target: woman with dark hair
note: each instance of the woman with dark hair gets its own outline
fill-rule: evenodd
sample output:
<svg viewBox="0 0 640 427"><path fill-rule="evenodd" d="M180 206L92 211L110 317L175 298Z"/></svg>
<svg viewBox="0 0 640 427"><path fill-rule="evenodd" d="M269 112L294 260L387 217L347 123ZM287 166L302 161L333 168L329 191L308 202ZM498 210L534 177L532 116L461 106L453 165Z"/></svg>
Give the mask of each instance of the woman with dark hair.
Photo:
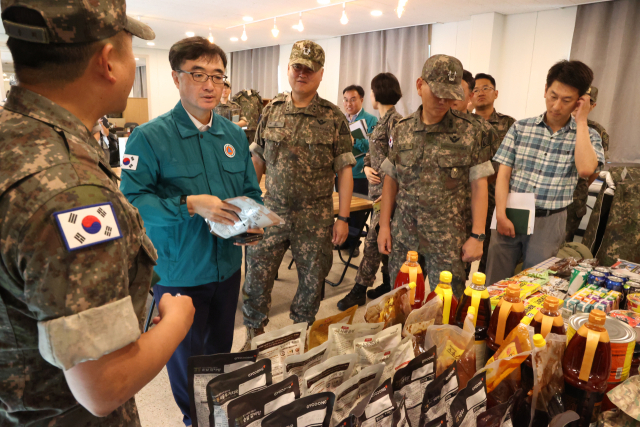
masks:
<svg viewBox="0 0 640 427"><path fill-rule="evenodd" d="M369 150L364 159L364 171L369 183L369 196L374 202L374 209L365 243L363 257L356 276L356 283L352 289L337 305L339 309L344 311L354 305L365 305L367 296L374 299L391 290L391 286L388 265L388 256L380 254L378 250L376 230L379 218L379 207L385 174L381 170L381 166L388 154L391 142L390 135L393 128L403 117L396 111L395 106L402 96L400 85L396 77L390 73L380 73L371 80L371 99L374 109L379 111L380 119L371 134L369 140ZM367 292L367 288L372 286L381 261L382 261L383 284L378 287Z"/></svg>

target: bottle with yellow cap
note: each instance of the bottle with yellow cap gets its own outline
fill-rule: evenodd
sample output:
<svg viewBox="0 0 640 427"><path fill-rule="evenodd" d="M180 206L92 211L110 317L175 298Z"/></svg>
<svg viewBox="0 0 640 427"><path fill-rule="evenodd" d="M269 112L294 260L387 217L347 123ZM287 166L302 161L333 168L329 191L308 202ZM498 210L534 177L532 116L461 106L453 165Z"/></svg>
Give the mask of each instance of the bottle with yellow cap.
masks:
<svg viewBox="0 0 640 427"><path fill-rule="evenodd" d="M435 290L427 296L427 303L438 295L443 302L443 309L442 324L455 324L455 313L457 309L458 302L453 294L451 286L452 277L452 273L448 271L442 271L440 274L439 283Z"/></svg>
<svg viewBox="0 0 640 427"><path fill-rule="evenodd" d="M407 260L402 266L395 280L394 289L411 283L415 283L415 291L412 286L411 288L410 296L412 309L420 308L425 302L425 286L423 273L418 261L418 253L414 251L409 251L407 254Z"/></svg>
<svg viewBox="0 0 640 427"><path fill-rule="evenodd" d="M520 286L515 283L509 284L503 297L498 303L492 315L487 333L487 344L488 350L491 356L502 345L503 341L509 334L521 321L525 314L524 309L524 305L520 297Z"/></svg>
<svg viewBox="0 0 640 427"><path fill-rule="evenodd" d="M559 311L560 302L558 298L551 296L547 296L543 303L543 308L536 313L530 325L534 328L534 334L541 334L545 339L549 332L556 334L566 335L566 331L563 319Z"/></svg>
<svg viewBox="0 0 640 427"><path fill-rule="evenodd" d="M483 273L475 272L472 277L472 282L470 286L466 288L458 305L455 316L455 323L459 328L464 328L464 322L470 307L474 308L476 314L474 318L475 336L476 364L476 368L479 369L483 367L487 359L486 354L486 340L491 314L490 296L485 286L486 277Z"/></svg>
<svg viewBox="0 0 640 427"><path fill-rule="evenodd" d="M578 427L587 427L597 422L610 373L612 359L611 346L608 333L605 327L606 313L597 309L590 312L588 321L582 325L568 343L562 362L565 389L563 395L566 410L573 410L581 417L574 425Z"/></svg>

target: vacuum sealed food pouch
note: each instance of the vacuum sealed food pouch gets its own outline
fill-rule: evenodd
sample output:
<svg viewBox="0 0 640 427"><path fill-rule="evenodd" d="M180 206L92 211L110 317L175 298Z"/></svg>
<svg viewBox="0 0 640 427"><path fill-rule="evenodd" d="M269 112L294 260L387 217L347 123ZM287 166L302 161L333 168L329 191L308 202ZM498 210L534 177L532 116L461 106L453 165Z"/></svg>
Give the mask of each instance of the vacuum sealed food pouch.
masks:
<svg viewBox="0 0 640 427"><path fill-rule="evenodd" d="M323 319L318 319L312 324L307 333L308 344L307 349L310 350L322 344L328 340L329 330L329 326L333 324L352 324L354 315L358 307L359 306L355 305L350 308L333 316Z"/></svg>
<svg viewBox="0 0 640 427"><path fill-rule="evenodd" d="M324 392L299 398L288 404L279 408L262 420L261 427L283 427L287 426L300 427L330 427L331 420L331 416L335 399L335 395L330 392Z"/></svg>
<svg viewBox="0 0 640 427"><path fill-rule="evenodd" d="M284 361L284 374L285 378L295 375L299 382L301 391L303 388L302 383L304 374L308 369L321 363L327 358L328 342L322 344L301 355L288 356Z"/></svg>
<svg viewBox="0 0 640 427"><path fill-rule="evenodd" d="M224 200L228 203L232 204L240 208L241 212L236 214L239 218L232 226L204 219L211 233L221 238L226 239L246 232L251 228L263 228L275 225L281 225L285 223L283 219L265 206L246 196L241 196Z"/></svg>
<svg viewBox="0 0 640 427"><path fill-rule="evenodd" d="M382 322L385 328L398 324L404 324L412 309L410 304L409 285L403 285L381 296L368 304L364 316L366 323L377 323Z"/></svg>
<svg viewBox="0 0 640 427"><path fill-rule="evenodd" d="M487 406L486 377L485 373L480 373L467 382L467 386L458 392L451 402L449 412L451 416L451 424L455 427L475 427L478 415L484 412Z"/></svg>
<svg viewBox="0 0 640 427"><path fill-rule="evenodd" d="M250 350L245 352L226 354L219 354L199 356L193 356L188 359L188 385L190 402L191 418L193 427L209 427L209 419L210 413L207 401L206 387L209 381L222 374L231 372L256 362L258 354L258 350Z"/></svg>
<svg viewBox="0 0 640 427"><path fill-rule="evenodd" d="M415 336L417 345L415 349L416 356L427 350L423 346L427 329L434 325L442 325L442 300L438 297L430 300L420 308L411 312L404 323L404 327L402 331L403 338L409 334Z"/></svg>
<svg viewBox="0 0 640 427"><path fill-rule="evenodd" d="M351 415L357 418L361 416L373 393L376 389L379 383L384 367L383 363L364 368L360 373L343 382L340 386L335 389L334 393L336 397L335 400L332 418L332 426L340 425L340 422Z"/></svg>
<svg viewBox="0 0 640 427"><path fill-rule="evenodd" d="M376 354L394 349L399 345L402 340L401 333L402 325L396 325L383 330L374 335L370 335L354 339L354 349L355 353L358 357L356 363L355 373L356 373L365 367L374 364Z"/></svg>
<svg viewBox="0 0 640 427"><path fill-rule="evenodd" d="M534 410L533 421L533 426L542 425L548 425L552 418L564 412L564 406L562 400L562 396L564 389L564 379L562 367L562 362L566 345L566 336L553 333L549 333L546 337L546 342L544 347L534 348L532 355L532 365L535 366L535 379L532 398L532 409Z"/></svg>
<svg viewBox="0 0 640 427"><path fill-rule="evenodd" d="M299 355L304 353L306 334L308 324L305 322L287 326L278 330L264 333L255 337L251 340L251 350L259 350L258 360L267 359L271 359L273 382L280 382L284 377L284 360L288 357L294 355Z"/></svg>
<svg viewBox="0 0 640 427"><path fill-rule="evenodd" d="M385 362L385 368L382 375L381 381L385 381L388 379L392 379L394 374L400 369L408 364L412 360L415 358L413 347L413 336L408 336L402 340L399 346L392 350L388 350L382 353L378 353L374 359L374 364Z"/></svg>
<svg viewBox="0 0 640 427"><path fill-rule="evenodd" d="M229 403L234 399L245 394L258 389L263 388L272 384L271 371L271 361L267 359L257 362L227 374L220 375L210 381L207 385L207 398L210 411L210 427L228 427L228 419L227 408Z"/></svg>
<svg viewBox="0 0 640 427"><path fill-rule="evenodd" d="M375 390L366 406L364 411L359 420L361 427L371 427L386 426L390 425L394 411L397 407L392 391L391 380L388 380L384 382Z"/></svg>
<svg viewBox="0 0 640 427"><path fill-rule="evenodd" d="M418 426L420 418L421 406L426 388L435 378L436 352L436 348L432 347L412 360L405 366L397 370L394 375L392 384L394 392L394 397L398 400L403 397L405 400L407 415L412 426Z"/></svg>
<svg viewBox="0 0 640 427"><path fill-rule="evenodd" d="M373 335L379 332L383 329L384 325L383 323L357 323L352 325L342 325L333 324L329 326L328 353L327 358L333 357L339 355L354 353L354 340L357 338L370 335Z"/></svg>
<svg viewBox="0 0 640 427"><path fill-rule="evenodd" d="M326 391L333 391L346 380L351 377L355 366L356 354L347 354L333 357L307 370L303 376L303 386L302 395L307 395L319 393Z"/></svg>
<svg viewBox="0 0 640 427"><path fill-rule="evenodd" d="M440 375L435 378L426 388L421 407L420 421L419 425L424 425L429 421L448 413L451 401L455 396L459 389L459 382L457 362L454 362Z"/></svg>
<svg viewBox="0 0 640 427"><path fill-rule="evenodd" d="M436 377L440 376L447 368L457 361L459 365L457 369L461 388L465 387L467 382L476 372L476 364L474 342L474 333L464 330L457 326L451 325L431 326L427 331L425 338L425 347L429 348L436 345L437 352Z"/></svg>
<svg viewBox="0 0 640 427"><path fill-rule="evenodd" d="M262 419L279 408L291 402L300 397L300 391L296 377L292 376L280 382L267 387L261 390L251 392L232 400L227 407L229 423L229 427L260 427Z"/></svg>
<svg viewBox="0 0 640 427"><path fill-rule="evenodd" d="M420 427L448 427L447 413L444 414L431 420L426 422L426 424L422 425L421 423Z"/></svg>

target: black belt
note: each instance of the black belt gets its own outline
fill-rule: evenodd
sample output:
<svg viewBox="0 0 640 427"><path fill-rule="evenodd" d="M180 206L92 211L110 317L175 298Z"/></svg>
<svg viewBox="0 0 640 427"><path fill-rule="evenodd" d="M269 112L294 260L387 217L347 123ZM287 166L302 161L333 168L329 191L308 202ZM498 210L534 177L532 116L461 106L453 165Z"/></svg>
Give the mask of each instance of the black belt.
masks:
<svg viewBox="0 0 640 427"><path fill-rule="evenodd" d="M568 208L566 207L562 208L561 208L553 210L540 209L536 208L535 211L535 217L547 217L557 213L559 213L566 210Z"/></svg>

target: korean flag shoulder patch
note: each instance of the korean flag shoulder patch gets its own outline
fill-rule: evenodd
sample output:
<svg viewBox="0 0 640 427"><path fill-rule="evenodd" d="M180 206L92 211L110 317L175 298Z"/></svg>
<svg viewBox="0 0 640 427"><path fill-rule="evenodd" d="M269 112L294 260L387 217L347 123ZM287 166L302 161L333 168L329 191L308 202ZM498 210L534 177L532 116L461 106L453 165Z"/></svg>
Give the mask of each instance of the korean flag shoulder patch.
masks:
<svg viewBox="0 0 640 427"><path fill-rule="evenodd" d="M125 170L136 170L139 158L139 156L135 155L124 154L122 161L122 169Z"/></svg>
<svg viewBox="0 0 640 427"><path fill-rule="evenodd" d="M64 211L56 212L53 215L59 228L62 238L68 251L73 251L105 242L122 238L121 230L111 202L85 206Z"/></svg>

